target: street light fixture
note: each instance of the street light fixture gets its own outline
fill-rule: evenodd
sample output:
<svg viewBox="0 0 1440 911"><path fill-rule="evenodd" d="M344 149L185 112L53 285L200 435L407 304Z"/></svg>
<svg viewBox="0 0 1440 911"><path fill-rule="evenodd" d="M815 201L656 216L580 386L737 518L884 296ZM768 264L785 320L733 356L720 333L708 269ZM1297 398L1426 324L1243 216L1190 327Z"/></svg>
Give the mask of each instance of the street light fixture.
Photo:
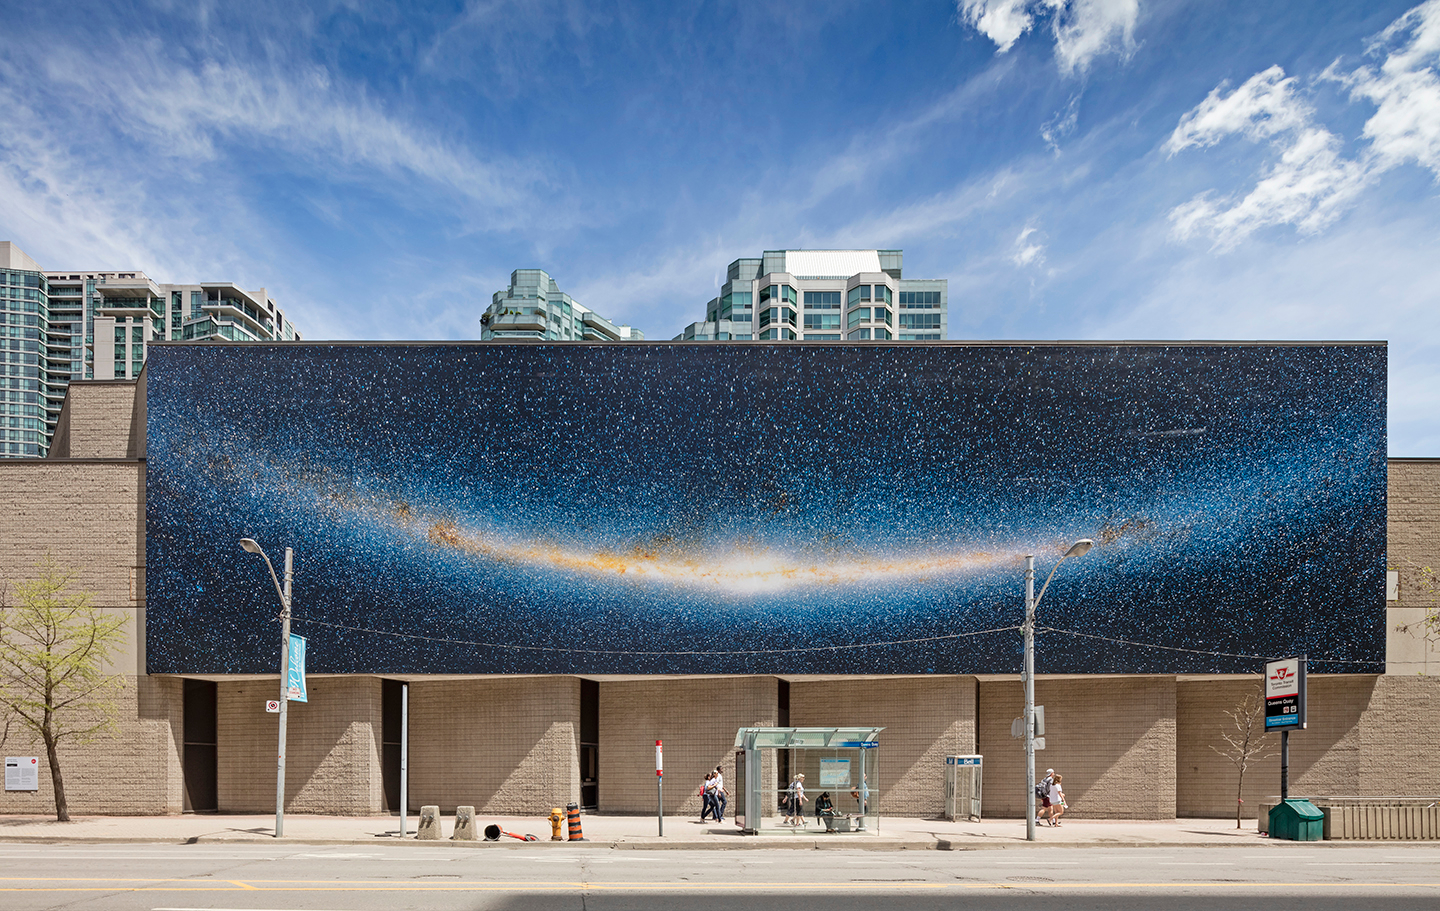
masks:
<svg viewBox="0 0 1440 911"><path fill-rule="evenodd" d="M285 550L284 581L283 588L267 555L255 540L243 537L238 543L247 552L260 555L264 560L271 575L282 605L281 618L282 624L281 645L278 756L275 837L283 836L288 697L289 693L291 594L293 575L293 551L289 546Z"/></svg>
<svg viewBox="0 0 1440 911"><path fill-rule="evenodd" d="M1035 790L1035 724L1034 681L1034 635L1036 610L1056 572L1066 559L1083 555L1093 547L1094 541L1090 539L1080 539L1071 546L1052 570L1042 586L1038 597L1034 593L1034 555L1026 555L1025 586L1025 618L1023 626L1024 646L1024 669L1023 674L1025 707L1024 712L1026 764L1027 774L1027 840L1035 840L1036 795Z"/></svg>

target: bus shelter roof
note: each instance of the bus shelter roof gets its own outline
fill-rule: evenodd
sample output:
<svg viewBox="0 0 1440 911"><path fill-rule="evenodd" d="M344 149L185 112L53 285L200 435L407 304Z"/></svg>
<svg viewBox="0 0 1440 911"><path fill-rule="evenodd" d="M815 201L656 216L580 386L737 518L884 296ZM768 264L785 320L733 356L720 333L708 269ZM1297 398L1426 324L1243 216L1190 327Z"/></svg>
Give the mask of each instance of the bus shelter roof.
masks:
<svg viewBox="0 0 1440 911"><path fill-rule="evenodd" d="M881 727L750 727L738 729L734 746L738 749L794 749L817 748L828 749L851 748L873 748L878 746L878 734L885 729Z"/></svg>

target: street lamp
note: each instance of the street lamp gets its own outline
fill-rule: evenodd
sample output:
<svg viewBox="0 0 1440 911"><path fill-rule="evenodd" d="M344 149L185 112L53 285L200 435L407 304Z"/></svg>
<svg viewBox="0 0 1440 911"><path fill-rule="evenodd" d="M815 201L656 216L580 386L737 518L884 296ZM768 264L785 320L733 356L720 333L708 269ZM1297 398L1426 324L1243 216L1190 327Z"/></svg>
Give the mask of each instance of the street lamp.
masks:
<svg viewBox="0 0 1440 911"><path fill-rule="evenodd" d="M275 837L283 837L288 693L289 687L291 602L291 592L293 576L293 550L287 546L285 550L284 583L283 588L267 555L254 539L244 538L238 542L246 552L260 555L264 560L275 584L282 605L281 618L282 624L281 645L278 756Z"/></svg>
<svg viewBox="0 0 1440 911"><path fill-rule="evenodd" d="M1027 782L1027 840L1035 840L1036 795L1035 790L1035 761L1034 644L1035 612L1056 572L1066 559L1083 555L1095 545L1092 539L1080 539L1071 546L1052 570L1042 586L1038 597L1034 593L1034 555L1026 555L1025 586L1025 618L1023 626L1024 646L1024 715Z"/></svg>

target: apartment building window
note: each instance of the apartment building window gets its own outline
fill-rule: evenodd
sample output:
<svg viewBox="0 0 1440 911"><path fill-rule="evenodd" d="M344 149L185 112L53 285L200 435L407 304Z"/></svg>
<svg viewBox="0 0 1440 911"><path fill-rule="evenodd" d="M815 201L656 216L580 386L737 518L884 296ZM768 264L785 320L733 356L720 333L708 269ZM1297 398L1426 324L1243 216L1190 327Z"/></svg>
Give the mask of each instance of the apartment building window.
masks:
<svg viewBox="0 0 1440 911"><path fill-rule="evenodd" d="M816 292L808 291L804 293L804 309L839 309L841 305L842 292L836 291L826 291Z"/></svg>
<svg viewBox="0 0 1440 911"><path fill-rule="evenodd" d="M798 303L798 296L794 288L788 285L770 285L761 289L759 303L764 303L771 300L776 300L787 303Z"/></svg>
<svg viewBox="0 0 1440 911"><path fill-rule="evenodd" d="M919 309L937 307L941 305L941 293L937 291L912 292L899 292L899 303L902 309L914 308Z"/></svg>
<svg viewBox="0 0 1440 911"><path fill-rule="evenodd" d="M868 329L859 329L849 332L848 337L849 340L870 340L871 336L871 330L867 328Z"/></svg>
<svg viewBox="0 0 1440 911"><path fill-rule="evenodd" d="M939 330L941 318L940 313L901 313L899 317L899 328L914 330Z"/></svg>
<svg viewBox="0 0 1440 911"><path fill-rule="evenodd" d="M847 328L852 328L860 323L870 319L870 308L865 307L852 310L849 314L847 322Z"/></svg>
<svg viewBox="0 0 1440 911"><path fill-rule="evenodd" d="M885 285L874 285L874 300L889 303L892 301L892 293L890 288Z"/></svg>
<svg viewBox="0 0 1440 911"><path fill-rule="evenodd" d="M840 329L840 313L806 313L804 317L804 327L807 331L814 330ZM837 291L835 296L839 296Z"/></svg>

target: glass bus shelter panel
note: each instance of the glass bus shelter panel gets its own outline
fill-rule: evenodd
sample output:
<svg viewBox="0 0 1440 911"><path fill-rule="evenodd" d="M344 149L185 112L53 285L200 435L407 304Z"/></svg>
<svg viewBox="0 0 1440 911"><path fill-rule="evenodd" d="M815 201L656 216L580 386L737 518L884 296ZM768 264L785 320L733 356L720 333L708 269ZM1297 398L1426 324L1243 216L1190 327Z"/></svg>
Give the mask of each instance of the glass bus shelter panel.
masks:
<svg viewBox="0 0 1440 911"><path fill-rule="evenodd" d="M879 832L880 823L878 808L880 804L878 752L878 735L884 728L868 727L864 728L757 728L739 729L736 740L736 792L740 799L734 813L737 822L746 833L789 831ZM803 825L782 826L783 806L789 792L790 777L782 781L779 773L782 755L790 774L804 773L805 801L801 814ZM830 823L816 815L816 803L822 794L829 796L832 811Z"/></svg>

